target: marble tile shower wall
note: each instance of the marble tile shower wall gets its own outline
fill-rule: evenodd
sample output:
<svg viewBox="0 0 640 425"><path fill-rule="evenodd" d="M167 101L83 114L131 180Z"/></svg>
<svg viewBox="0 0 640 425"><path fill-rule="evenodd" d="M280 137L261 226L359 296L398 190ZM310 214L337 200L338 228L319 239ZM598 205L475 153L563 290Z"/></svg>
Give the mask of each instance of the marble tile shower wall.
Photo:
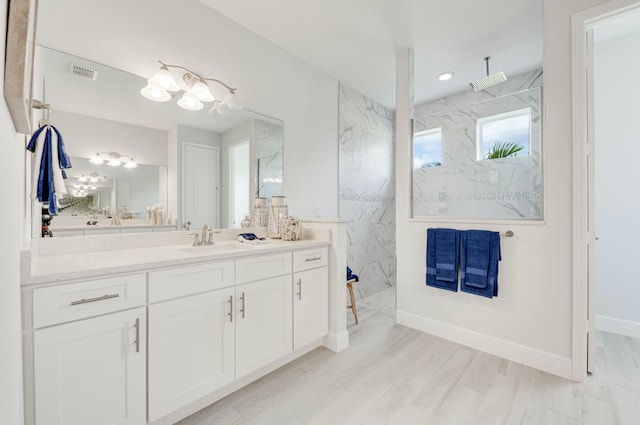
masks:
<svg viewBox="0 0 640 425"><path fill-rule="evenodd" d="M255 122L255 136L256 156L259 162L259 190L260 196L270 199L273 196L278 196L283 195L282 175L283 167L283 129L282 125L256 119Z"/></svg>
<svg viewBox="0 0 640 425"><path fill-rule="evenodd" d="M508 81L481 92L467 91L415 106L414 132L441 127L442 166L414 169L413 182L413 217L420 217L538 219L542 218L541 135L540 107L541 103L542 69L515 76L510 76ZM530 154L513 158L478 161L476 157L476 121L480 118L508 112L531 107Z"/></svg>
<svg viewBox="0 0 640 425"><path fill-rule="evenodd" d="M347 259L349 266L360 276L361 282L357 287L357 297L361 298L395 286L396 269L395 248L395 188L394 165L394 119L393 112L347 86L340 84L339 96L339 211L340 217L348 220L347 229Z"/></svg>

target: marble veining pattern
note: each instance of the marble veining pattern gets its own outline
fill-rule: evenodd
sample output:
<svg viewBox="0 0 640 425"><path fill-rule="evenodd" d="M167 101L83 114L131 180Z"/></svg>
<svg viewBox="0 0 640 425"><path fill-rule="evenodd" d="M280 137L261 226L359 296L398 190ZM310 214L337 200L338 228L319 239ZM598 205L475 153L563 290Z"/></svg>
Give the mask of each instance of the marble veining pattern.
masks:
<svg viewBox="0 0 640 425"><path fill-rule="evenodd" d="M360 276L361 282L356 286L357 298L365 297L395 285L396 266L395 255L395 179L394 174L393 113L381 105L345 85L341 84L339 102L339 197L340 218L348 219L347 232L347 259L349 266Z"/></svg>
<svg viewBox="0 0 640 425"><path fill-rule="evenodd" d="M541 102L542 70L537 70L510 78L507 82L480 92L470 90L416 106L414 126L414 132L440 127L442 134L442 166L415 169L413 173L412 201L414 217L493 218L542 219L541 136ZM476 160L476 119L531 107L530 155L489 160Z"/></svg>

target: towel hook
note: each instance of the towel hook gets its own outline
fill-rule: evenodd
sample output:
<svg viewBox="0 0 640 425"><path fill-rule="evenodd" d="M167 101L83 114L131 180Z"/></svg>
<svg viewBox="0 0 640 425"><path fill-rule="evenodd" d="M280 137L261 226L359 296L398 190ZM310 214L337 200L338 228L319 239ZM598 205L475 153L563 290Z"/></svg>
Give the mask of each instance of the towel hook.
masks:
<svg viewBox="0 0 640 425"><path fill-rule="evenodd" d="M500 234L505 236L508 237L512 237L514 236L514 232L511 230L507 230L504 234Z"/></svg>
<svg viewBox="0 0 640 425"><path fill-rule="evenodd" d="M45 123L46 125L50 125L51 121L51 115L52 107L51 105L47 103L43 103L43 102L33 98L32 103L32 108L37 109L44 109L45 111ZM45 124L40 124L43 125Z"/></svg>

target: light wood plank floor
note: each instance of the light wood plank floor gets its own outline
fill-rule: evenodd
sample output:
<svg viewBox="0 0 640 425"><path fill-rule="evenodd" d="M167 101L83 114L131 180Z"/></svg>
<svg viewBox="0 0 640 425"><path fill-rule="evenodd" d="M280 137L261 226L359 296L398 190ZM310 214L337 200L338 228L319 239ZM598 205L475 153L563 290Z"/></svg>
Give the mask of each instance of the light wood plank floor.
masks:
<svg viewBox="0 0 640 425"><path fill-rule="evenodd" d="M337 354L323 348L314 351L185 419L178 425L380 425L384 424L403 425L557 425L640 425L640 340L602 332L598 341L597 372L582 385L395 324L395 320L385 307L377 312L375 305L364 302L359 306L360 325L355 326L349 312L350 348Z"/></svg>

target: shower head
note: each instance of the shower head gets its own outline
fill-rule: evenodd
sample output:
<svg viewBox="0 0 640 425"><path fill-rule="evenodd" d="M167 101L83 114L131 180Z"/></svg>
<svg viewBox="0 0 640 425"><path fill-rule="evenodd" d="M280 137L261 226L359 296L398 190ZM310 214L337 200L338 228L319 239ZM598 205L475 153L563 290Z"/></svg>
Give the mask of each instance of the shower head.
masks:
<svg viewBox="0 0 640 425"><path fill-rule="evenodd" d="M484 58L486 65L486 70L487 76L479 79L473 82L469 83L472 88L476 91L484 90L493 86L501 83L506 81L507 77L503 71L498 72L493 74L489 74L489 61L490 57Z"/></svg>

